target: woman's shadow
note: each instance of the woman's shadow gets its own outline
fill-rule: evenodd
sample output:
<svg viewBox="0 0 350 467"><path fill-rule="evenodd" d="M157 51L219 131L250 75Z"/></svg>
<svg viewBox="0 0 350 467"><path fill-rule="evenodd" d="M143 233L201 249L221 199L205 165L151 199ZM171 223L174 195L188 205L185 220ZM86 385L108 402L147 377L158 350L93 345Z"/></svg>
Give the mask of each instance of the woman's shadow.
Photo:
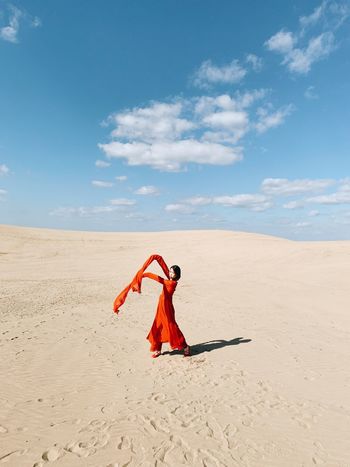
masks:
<svg viewBox="0 0 350 467"><path fill-rule="evenodd" d="M251 342L252 339L245 339L242 337L238 337L230 340L219 339L201 343L190 346L191 350L191 355L198 355L205 352L210 352L224 347L229 346L237 345ZM182 352L175 350L174 351L164 352L162 354L178 354Z"/></svg>

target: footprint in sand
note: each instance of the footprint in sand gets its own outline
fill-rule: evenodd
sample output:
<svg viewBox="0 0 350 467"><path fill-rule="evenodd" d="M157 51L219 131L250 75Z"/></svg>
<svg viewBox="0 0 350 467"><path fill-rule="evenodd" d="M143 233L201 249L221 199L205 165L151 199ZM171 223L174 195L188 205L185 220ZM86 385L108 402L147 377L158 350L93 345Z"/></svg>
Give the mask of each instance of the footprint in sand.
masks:
<svg viewBox="0 0 350 467"><path fill-rule="evenodd" d="M317 441L313 443L317 451L316 452L312 458L313 463L317 465L321 465L326 463L328 459L328 455L324 447L321 442Z"/></svg>
<svg viewBox="0 0 350 467"><path fill-rule="evenodd" d="M120 440L117 444L117 449L121 450L125 450L133 448L132 447L132 443L131 439L127 436L121 436Z"/></svg>
<svg viewBox="0 0 350 467"><path fill-rule="evenodd" d="M53 462L57 460L65 455L65 453L62 448L54 447L46 451L42 454L42 459L45 461L49 462Z"/></svg>

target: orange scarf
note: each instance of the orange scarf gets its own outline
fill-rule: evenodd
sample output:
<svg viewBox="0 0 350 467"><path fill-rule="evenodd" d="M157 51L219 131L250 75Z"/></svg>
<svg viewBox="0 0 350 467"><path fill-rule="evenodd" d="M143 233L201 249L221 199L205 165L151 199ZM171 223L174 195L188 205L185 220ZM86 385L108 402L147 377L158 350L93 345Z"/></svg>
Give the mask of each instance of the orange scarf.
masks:
<svg viewBox="0 0 350 467"><path fill-rule="evenodd" d="M130 289L134 292L141 293L142 276L144 272L151 263L155 260L157 261L163 270L167 278L169 279L169 270L163 258L159 255L151 255L141 268L136 274L130 284L125 287L122 291L116 298L114 301L113 308L115 313L119 313L119 308L123 305L130 290Z"/></svg>

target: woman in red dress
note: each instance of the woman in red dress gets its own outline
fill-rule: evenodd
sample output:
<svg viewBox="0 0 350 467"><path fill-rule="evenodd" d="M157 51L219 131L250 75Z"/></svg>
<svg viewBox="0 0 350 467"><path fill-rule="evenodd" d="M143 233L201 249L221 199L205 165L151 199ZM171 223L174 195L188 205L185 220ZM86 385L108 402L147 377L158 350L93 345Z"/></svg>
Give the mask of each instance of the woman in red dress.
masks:
<svg viewBox="0 0 350 467"><path fill-rule="evenodd" d="M181 271L179 266L174 265L169 269L163 259L160 255L152 255L145 263L135 276L133 280L118 296L114 302L114 311L118 313L119 307L123 304L130 289L141 293L141 283L143 278L149 278L155 280L163 285L163 289L159 299L155 318L151 329L147 337L151 345L152 357L155 358L161 355L161 349L163 343L169 342L171 348L174 349L184 350L184 356L190 356L190 348L176 322L175 317L175 311L172 301L172 297L176 289L177 283L181 276ZM146 268L156 259L162 268L167 278L167 280L153 273L145 273Z"/></svg>

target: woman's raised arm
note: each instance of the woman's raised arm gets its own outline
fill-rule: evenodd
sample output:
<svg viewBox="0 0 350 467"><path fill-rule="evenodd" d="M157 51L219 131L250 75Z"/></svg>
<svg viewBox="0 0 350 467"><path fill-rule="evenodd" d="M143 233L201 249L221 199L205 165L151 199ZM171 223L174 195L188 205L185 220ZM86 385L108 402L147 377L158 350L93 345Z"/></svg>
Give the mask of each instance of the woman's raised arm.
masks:
<svg viewBox="0 0 350 467"><path fill-rule="evenodd" d="M169 273L169 269L164 260L162 257L162 256L155 254L156 255L151 255L150 259L151 261L156 260L162 269L164 273L168 279L170 278Z"/></svg>

